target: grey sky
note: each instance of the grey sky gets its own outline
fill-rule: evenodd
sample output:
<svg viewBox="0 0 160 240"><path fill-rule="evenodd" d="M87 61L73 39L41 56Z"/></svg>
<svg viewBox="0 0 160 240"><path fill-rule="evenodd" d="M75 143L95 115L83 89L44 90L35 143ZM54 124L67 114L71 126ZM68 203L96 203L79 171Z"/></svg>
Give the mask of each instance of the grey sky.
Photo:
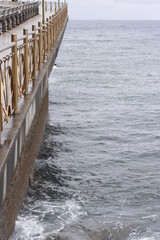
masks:
<svg viewBox="0 0 160 240"><path fill-rule="evenodd" d="M135 19L160 19L160 0L68 0L69 6L69 13L70 19L130 19L128 20Z"/></svg>

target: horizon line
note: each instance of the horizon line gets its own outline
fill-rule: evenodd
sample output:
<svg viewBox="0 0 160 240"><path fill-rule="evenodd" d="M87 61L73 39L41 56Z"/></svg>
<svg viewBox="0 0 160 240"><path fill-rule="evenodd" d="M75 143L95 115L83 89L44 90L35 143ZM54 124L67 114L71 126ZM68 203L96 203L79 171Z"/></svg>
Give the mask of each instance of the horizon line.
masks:
<svg viewBox="0 0 160 240"><path fill-rule="evenodd" d="M70 19L69 17L69 20L74 21L160 21L160 19L76 19L72 18Z"/></svg>

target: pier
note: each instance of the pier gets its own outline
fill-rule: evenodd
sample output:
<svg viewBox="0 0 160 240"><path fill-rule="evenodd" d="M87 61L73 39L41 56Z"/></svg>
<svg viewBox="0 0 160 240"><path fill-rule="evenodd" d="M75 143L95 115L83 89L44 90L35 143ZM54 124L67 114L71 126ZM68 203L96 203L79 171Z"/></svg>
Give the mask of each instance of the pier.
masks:
<svg viewBox="0 0 160 240"><path fill-rule="evenodd" d="M53 66L61 43L68 19L68 7L67 3L58 1L58 3L49 3L45 4L45 19L43 14L43 23L42 16L37 13L38 2L35 4L35 10L31 12L25 13L23 19L28 21L19 25L21 17L17 22L15 28L5 33L0 36L0 126L0 240L5 240L9 238L14 228L15 221L28 186L30 177L36 156L37 156L43 136L48 110L48 78ZM13 19L11 24L6 26L13 26ZM18 13L23 15L21 9ZM27 20L31 17L33 19Z"/></svg>

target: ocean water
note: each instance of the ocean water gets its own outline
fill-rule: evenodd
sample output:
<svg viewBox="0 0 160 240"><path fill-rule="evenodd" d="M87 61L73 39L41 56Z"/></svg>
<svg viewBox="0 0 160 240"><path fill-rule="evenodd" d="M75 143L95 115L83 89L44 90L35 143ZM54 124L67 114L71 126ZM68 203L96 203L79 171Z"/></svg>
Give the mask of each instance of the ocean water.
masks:
<svg viewBox="0 0 160 240"><path fill-rule="evenodd" d="M69 21L57 60L49 79L49 115L43 142L39 155L36 161L34 172L34 178L23 206L17 219L15 231L11 239L19 239L34 240L38 239L99 240L160 240L160 234L160 21Z"/></svg>

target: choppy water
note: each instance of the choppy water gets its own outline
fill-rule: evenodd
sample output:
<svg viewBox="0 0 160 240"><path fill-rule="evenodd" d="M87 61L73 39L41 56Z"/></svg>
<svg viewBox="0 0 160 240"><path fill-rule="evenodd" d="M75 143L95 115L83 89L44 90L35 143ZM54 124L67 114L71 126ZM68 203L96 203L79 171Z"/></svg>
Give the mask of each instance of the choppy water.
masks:
<svg viewBox="0 0 160 240"><path fill-rule="evenodd" d="M33 183L16 223L16 229L12 239L54 239L55 234L63 229L61 236L66 236L68 240L97 239L160 240L160 42L160 22L136 22L98 21L100 22L70 21L56 63L49 80L49 119L46 126L46 130L43 143L35 166Z"/></svg>

